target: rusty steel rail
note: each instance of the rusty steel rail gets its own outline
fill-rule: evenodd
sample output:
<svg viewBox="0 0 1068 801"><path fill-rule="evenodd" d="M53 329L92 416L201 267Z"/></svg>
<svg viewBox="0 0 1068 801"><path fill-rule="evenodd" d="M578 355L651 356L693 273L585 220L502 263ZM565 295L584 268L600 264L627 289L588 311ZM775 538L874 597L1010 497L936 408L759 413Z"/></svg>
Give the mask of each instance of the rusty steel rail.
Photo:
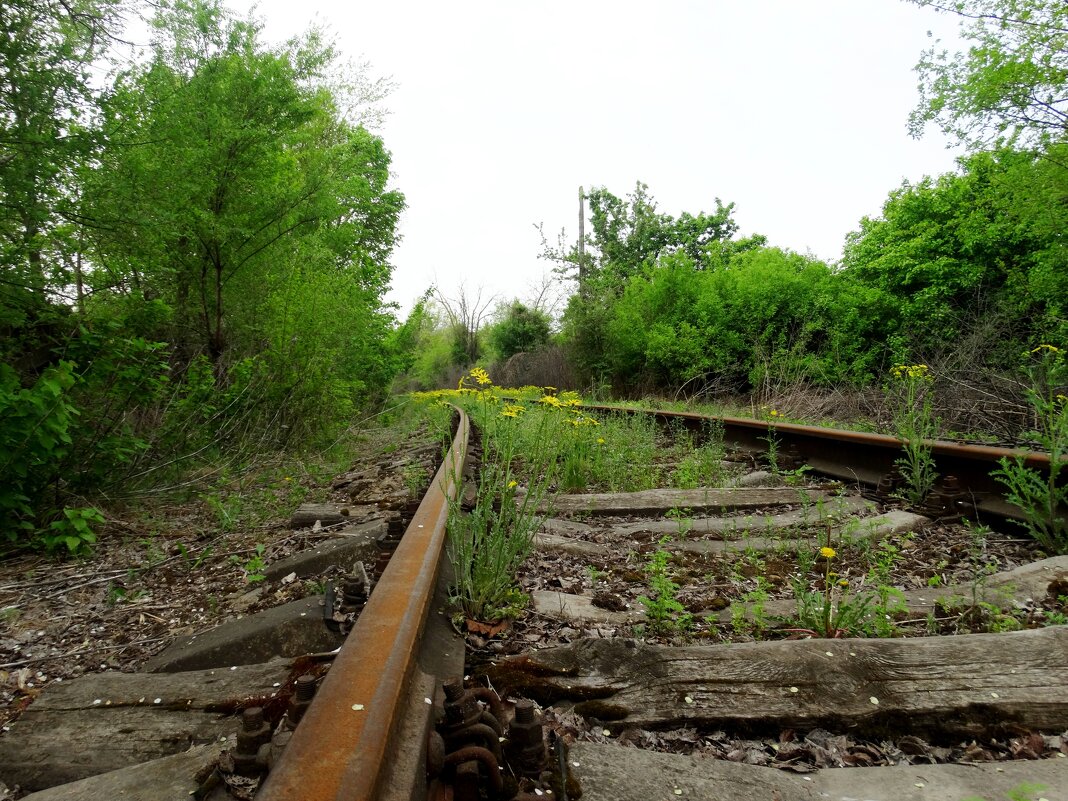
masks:
<svg viewBox="0 0 1068 801"><path fill-rule="evenodd" d="M664 424L677 421L692 431L700 431L711 423L722 426L725 441L748 452L766 452L768 435L774 435L780 454L798 464L806 464L819 473L871 486L877 486L894 471L895 461L903 456L903 444L900 439L886 435L786 423L779 423L743 418L711 416L696 413L597 405L583 405L596 411L649 414ZM1020 518L1020 510L1004 500L1004 488L990 475L1002 458L1023 459L1025 465L1048 475L1049 459L1048 454L997 447L959 444L934 440L929 442L937 471L942 477L953 476L958 480L963 503L981 514L996 518Z"/></svg>
<svg viewBox="0 0 1068 801"><path fill-rule="evenodd" d="M451 447L384 572L284 752L256 796L259 801L372 801L384 788L384 769L393 750L422 632L438 577L450 499L455 499L467 452L469 420L462 410Z"/></svg>

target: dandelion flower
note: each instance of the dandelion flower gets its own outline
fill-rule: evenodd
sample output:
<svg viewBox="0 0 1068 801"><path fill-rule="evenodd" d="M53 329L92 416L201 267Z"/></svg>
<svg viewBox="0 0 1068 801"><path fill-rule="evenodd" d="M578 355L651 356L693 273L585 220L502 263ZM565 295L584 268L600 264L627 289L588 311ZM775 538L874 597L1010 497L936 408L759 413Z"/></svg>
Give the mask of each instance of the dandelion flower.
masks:
<svg viewBox="0 0 1068 801"><path fill-rule="evenodd" d="M831 559L836 556L836 552L833 548L824 546L820 548L820 555L827 559Z"/></svg>

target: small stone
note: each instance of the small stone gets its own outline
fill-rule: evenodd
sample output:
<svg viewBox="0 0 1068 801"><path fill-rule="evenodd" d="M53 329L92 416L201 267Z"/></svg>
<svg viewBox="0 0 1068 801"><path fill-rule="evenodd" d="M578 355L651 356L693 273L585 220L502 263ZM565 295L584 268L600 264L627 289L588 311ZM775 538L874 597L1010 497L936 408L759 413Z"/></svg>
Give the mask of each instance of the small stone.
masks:
<svg viewBox="0 0 1068 801"><path fill-rule="evenodd" d="M799 692L799 688L795 686L791 686L788 690L792 693L797 693Z"/></svg>
<svg viewBox="0 0 1068 801"><path fill-rule="evenodd" d="M995 692L991 692L990 694L992 698L996 699L1000 698L999 694Z"/></svg>
<svg viewBox="0 0 1068 801"><path fill-rule="evenodd" d="M160 698L155 698L153 702L155 704L160 704L162 701L162 699Z"/></svg>
<svg viewBox="0 0 1068 801"><path fill-rule="evenodd" d="M870 703L874 705L878 705L879 704L879 700L876 696L871 696L869 699Z"/></svg>
<svg viewBox="0 0 1068 801"><path fill-rule="evenodd" d="M364 706L363 704L353 704L351 708L354 711L363 711L365 707Z"/></svg>
<svg viewBox="0 0 1068 801"><path fill-rule="evenodd" d="M602 732L603 736L609 737L611 734L610 730L606 729L603 729Z"/></svg>

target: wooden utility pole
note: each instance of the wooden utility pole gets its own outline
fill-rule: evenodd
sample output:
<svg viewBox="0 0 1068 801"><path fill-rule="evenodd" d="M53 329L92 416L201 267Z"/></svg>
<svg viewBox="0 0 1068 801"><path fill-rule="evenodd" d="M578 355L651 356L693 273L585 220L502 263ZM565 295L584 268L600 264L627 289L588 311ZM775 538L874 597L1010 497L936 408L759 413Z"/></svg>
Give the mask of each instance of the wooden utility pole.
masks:
<svg viewBox="0 0 1068 801"><path fill-rule="evenodd" d="M578 250L579 266L578 273L580 285L583 283L586 277L586 267L584 254L584 190L582 186L579 187L579 208L578 231Z"/></svg>

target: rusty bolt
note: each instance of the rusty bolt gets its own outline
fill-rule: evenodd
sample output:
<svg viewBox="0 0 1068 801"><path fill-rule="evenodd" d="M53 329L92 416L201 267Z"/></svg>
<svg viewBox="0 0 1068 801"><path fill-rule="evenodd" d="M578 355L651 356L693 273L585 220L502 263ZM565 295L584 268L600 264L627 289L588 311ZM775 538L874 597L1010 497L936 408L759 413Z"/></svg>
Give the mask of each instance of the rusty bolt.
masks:
<svg viewBox="0 0 1068 801"><path fill-rule="evenodd" d="M366 602L367 597L364 583L356 579L347 579L343 580L342 590L344 602L351 605L361 605Z"/></svg>
<svg viewBox="0 0 1068 801"><path fill-rule="evenodd" d="M517 702L515 708L515 715L509 729L509 750L519 764L522 772L526 775L536 775L545 767L546 751L543 739L543 726L535 714L533 702L524 699Z"/></svg>
<svg viewBox="0 0 1068 801"><path fill-rule="evenodd" d="M294 687L294 692L287 709L287 716L291 725L295 726L299 723L309 706L315 694L317 687L315 676L308 674L304 674L297 678Z"/></svg>
<svg viewBox="0 0 1068 801"><path fill-rule="evenodd" d="M317 686L315 677L311 674L303 674L295 681L295 691L297 699L301 701L311 701L315 694Z"/></svg>
<svg viewBox="0 0 1068 801"><path fill-rule="evenodd" d="M466 692L461 680L456 678L452 678L444 681L442 685L447 701L457 701L461 699Z"/></svg>
<svg viewBox="0 0 1068 801"><path fill-rule="evenodd" d="M242 712L242 729L237 736L237 753L249 756L255 756L262 744L271 741L271 726L265 721L264 710L260 707L250 707Z"/></svg>
<svg viewBox="0 0 1068 801"><path fill-rule="evenodd" d="M453 732L471 725L477 722L481 716L482 711L477 699L472 693L465 689L461 680L457 679L449 679L443 683L446 699L444 706L446 732Z"/></svg>

